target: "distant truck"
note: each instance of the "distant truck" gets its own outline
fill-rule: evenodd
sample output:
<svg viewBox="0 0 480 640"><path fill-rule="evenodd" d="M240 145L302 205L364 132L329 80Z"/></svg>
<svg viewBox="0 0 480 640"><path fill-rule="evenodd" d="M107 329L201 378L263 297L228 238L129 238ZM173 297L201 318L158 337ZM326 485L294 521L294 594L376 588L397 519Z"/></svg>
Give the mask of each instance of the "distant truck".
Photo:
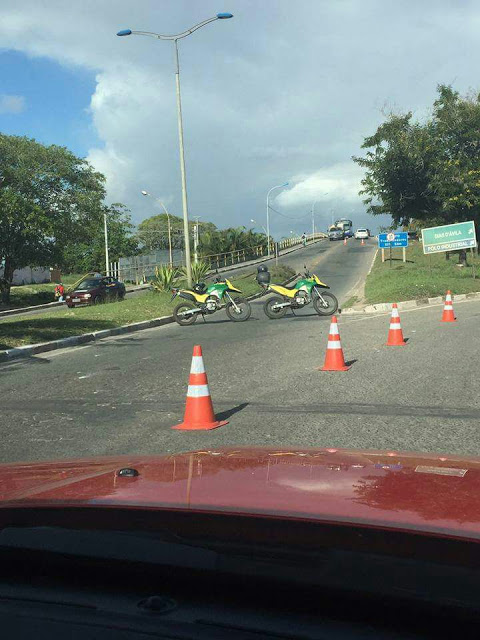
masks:
<svg viewBox="0 0 480 640"><path fill-rule="evenodd" d="M335 228L336 229L340 228L343 233L343 237L353 237L353 223L351 220L344 218L340 218L331 225L328 230L329 231Z"/></svg>

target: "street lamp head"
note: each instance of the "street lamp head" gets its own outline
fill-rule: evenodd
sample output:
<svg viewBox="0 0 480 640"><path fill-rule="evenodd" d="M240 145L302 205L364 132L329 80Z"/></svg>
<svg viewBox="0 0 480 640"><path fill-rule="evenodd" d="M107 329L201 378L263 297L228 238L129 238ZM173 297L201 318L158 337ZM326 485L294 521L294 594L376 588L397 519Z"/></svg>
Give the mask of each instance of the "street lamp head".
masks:
<svg viewBox="0 0 480 640"><path fill-rule="evenodd" d="M287 186L290 184L287 182L281 185L282 187Z"/></svg>
<svg viewBox="0 0 480 640"><path fill-rule="evenodd" d="M132 30L128 29L125 29L118 31L116 35L119 36L127 36L132 34Z"/></svg>
<svg viewBox="0 0 480 640"><path fill-rule="evenodd" d="M233 18L233 14L229 13L218 13L216 17L218 18L216 19L228 19Z"/></svg>
<svg viewBox="0 0 480 640"><path fill-rule="evenodd" d="M150 192L148 192L144 190L141 191L142 195L147 196L151 195L148 193Z"/></svg>

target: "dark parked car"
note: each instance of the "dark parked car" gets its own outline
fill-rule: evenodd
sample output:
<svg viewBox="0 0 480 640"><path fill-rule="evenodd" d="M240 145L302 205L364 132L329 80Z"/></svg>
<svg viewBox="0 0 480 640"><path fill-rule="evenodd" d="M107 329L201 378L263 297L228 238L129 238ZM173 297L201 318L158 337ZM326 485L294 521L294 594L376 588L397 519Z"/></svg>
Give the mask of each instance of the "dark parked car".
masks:
<svg viewBox="0 0 480 640"><path fill-rule="evenodd" d="M123 300L126 294L125 285L112 277L95 278L91 277L84 280L76 287L74 291L67 294L66 299L66 305L70 308L80 305L100 304L108 301Z"/></svg>

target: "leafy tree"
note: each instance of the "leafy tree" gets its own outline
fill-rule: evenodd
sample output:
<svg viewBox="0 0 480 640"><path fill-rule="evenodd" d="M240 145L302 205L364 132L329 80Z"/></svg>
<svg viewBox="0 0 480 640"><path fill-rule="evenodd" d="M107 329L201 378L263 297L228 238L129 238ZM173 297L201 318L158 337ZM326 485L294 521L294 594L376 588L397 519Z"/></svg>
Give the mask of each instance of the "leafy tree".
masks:
<svg viewBox="0 0 480 640"><path fill-rule="evenodd" d="M365 139L362 148L375 149L367 152L365 158L353 158L357 163L367 170L362 182L363 188L360 194L366 196L365 202L368 206L367 211L373 215L388 214L392 216L394 226L408 225L411 218L433 217L438 210L440 204L431 187L431 180L435 172L436 149L432 135L432 127L411 123L412 113L403 116L391 115L387 122L380 126L374 135Z"/></svg>
<svg viewBox="0 0 480 640"><path fill-rule="evenodd" d="M103 213L107 214L109 257L111 262L116 262L120 256L135 255L138 251L138 240L133 233L134 229L129 212L124 205L117 203L101 209L100 214L93 217L88 225L78 230L74 238L70 239L63 248L62 267L69 272L105 271L105 265L104 224Z"/></svg>
<svg viewBox="0 0 480 640"><path fill-rule="evenodd" d="M480 216L480 96L462 97L448 86L440 85L438 89L438 99L434 102L432 117L422 123L412 122L412 114L392 115L379 127L374 135L366 138L361 148L369 149L364 157L353 160L366 169L362 190L369 212L375 215L386 213L392 216L394 226L408 226L414 218L416 227L450 223L474 219L478 226Z"/></svg>
<svg viewBox="0 0 480 640"><path fill-rule="evenodd" d="M168 222L166 213L162 213L151 217L144 220L138 225L137 238L143 249L146 252L158 249L168 249ZM183 247L183 219L177 216L170 214L170 218L172 245L175 249Z"/></svg>
<svg viewBox="0 0 480 640"><path fill-rule="evenodd" d="M230 252L240 250L244 250L248 251L257 246L266 246L266 236L262 233L256 233L251 230L246 231L245 227L239 227L237 228L231 228L204 233L200 237L200 247L202 255L209 255Z"/></svg>
<svg viewBox="0 0 480 640"><path fill-rule="evenodd" d="M143 220L138 226L137 237L138 241L142 246L144 253L158 249L168 249L168 219L166 214L162 213ZM170 214L172 248L184 248L184 233L183 218ZM210 233L216 231L216 226L210 222L199 222L199 233L200 237L205 233ZM189 219L190 238L193 243L193 228L196 223Z"/></svg>
<svg viewBox="0 0 480 640"><path fill-rule="evenodd" d="M8 302L14 270L27 265L35 266L58 263L62 260L61 249L80 227L88 225L91 219L100 213L104 196L104 177L90 166L86 160L77 157L67 149L55 145L45 146L30 138L0 134L0 249L0 263L3 267L3 275L0 279L0 293L3 302Z"/></svg>

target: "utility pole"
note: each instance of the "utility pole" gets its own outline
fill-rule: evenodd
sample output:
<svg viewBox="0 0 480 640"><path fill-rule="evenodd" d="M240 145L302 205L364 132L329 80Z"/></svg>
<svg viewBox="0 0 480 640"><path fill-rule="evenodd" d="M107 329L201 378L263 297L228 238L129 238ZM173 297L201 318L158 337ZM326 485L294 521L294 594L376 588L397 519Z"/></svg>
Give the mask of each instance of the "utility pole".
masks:
<svg viewBox="0 0 480 640"><path fill-rule="evenodd" d="M104 213L104 226L105 248L105 255L106 271L106 275L109 276L110 275L109 258L108 238L107 221L107 215L108 214Z"/></svg>

